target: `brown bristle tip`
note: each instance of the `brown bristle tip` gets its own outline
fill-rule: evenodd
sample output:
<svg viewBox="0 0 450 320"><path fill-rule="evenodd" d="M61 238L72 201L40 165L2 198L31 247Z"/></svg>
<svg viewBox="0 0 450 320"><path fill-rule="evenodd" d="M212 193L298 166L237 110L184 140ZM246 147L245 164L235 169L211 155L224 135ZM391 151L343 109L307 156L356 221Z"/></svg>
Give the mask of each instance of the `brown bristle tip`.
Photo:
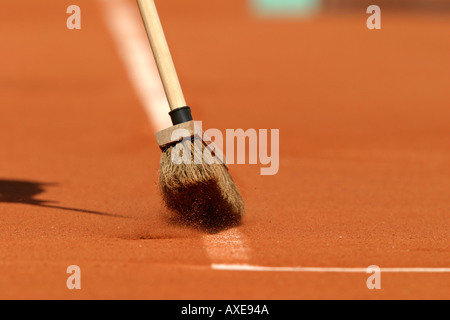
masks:
<svg viewBox="0 0 450 320"><path fill-rule="evenodd" d="M187 224L191 224L197 227L213 231L217 231L239 225L245 210L244 202L241 195L226 166L222 164L208 164L204 161L200 164L194 164L194 158L195 154L203 153L204 145L202 150L198 150L191 141L185 141L178 144L183 144L185 150L192 150L191 157L191 163L187 163L175 164L172 160L172 152L176 146L170 146L163 151L160 162L160 175L159 184L163 199L168 209L177 215L178 220L184 220Z"/></svg>

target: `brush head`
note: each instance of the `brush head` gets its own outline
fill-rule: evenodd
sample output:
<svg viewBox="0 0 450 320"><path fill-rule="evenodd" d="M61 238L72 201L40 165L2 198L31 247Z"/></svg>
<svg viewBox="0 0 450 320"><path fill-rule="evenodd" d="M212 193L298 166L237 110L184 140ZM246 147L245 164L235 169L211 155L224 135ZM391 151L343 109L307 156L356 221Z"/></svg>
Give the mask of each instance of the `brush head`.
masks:
<svg viewBox="0 0 450 320"><path fill-rule="evenodd" d="M210 153L204 151L205 145L201 143L202 147L190 140L185 140L164 149L160 161L160 175L159 184L162 195L167 208L174 212L178 218L198 227L211 230L218 230L239 225L245 209L242 197L226 166L206 158ZM187 160L178 164L173 158L177 155ZM194 159L203 159L200 164L196 164ZM189 154L184 154L187 150Z"/></svg>

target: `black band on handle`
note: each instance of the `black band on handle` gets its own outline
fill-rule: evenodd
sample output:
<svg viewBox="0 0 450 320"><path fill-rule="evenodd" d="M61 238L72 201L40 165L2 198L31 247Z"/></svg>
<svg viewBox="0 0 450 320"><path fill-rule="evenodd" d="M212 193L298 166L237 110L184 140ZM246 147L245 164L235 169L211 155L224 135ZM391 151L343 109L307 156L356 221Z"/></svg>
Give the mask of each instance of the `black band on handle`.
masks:
<svg viewBox="0 0 450 320"><path fill-rule="evenodd" d="M188 122L193 120L190 107L186 106L184 107L178 108L169 112L169 114L172 120L173 125L177 125L183 123Z"/></svg>

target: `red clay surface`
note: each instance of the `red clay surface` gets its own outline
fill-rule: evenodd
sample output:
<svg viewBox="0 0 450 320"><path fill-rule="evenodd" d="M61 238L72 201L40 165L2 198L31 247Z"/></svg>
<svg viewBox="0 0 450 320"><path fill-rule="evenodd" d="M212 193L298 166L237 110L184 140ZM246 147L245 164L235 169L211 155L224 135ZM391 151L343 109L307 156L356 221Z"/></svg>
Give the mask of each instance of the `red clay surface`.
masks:
<svg viewBox="0 0 450 320"><path fill-rule="evenodd" d="M354 267L450 267L449 215L450 209L450 98L449 83L450 21L446 15L383 13L383 30L372 32L365 27L366 13L334 16L325 15L306 21L261 21L253 17L242 1L160 0L159 7L187 99L206 127L281 129L280 173L272 177L259 176L259 166L231 166L232 173L246 200L247 214L240 230L249 249L249 264L271 266ZM240 263L235 261L210 261L202 238L205 233L169 223L156 187L160 152L154 137L154 132L138 99L101 14L101 6L94 1L78 0L83 16L82 31L67 31L65 10L73 1L46 0L3 3L0 8L0 109L0 246L0 299L102 299L180 299L427 298L450 299L450 274L383 274L381 291L368 291L365 274L256 273L213 271L208 266L212 263ZM82 272L82 291L69 291L66 287L68 265L80 265Z"/></svg>

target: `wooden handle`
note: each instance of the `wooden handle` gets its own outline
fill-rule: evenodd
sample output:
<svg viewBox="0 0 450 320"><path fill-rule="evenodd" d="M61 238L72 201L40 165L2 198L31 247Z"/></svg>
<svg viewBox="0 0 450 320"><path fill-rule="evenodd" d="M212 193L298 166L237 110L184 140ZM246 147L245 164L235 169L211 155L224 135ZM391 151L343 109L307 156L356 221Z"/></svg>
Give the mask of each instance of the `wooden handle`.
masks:
<svg viewBox="0 0 450 320"><path fill-rule="evenodd" d="M173 110L187 106L176 71L164 33L157 10L155 5L154 0L137 0L144 23L161 78L171 110Z"/></svg>

